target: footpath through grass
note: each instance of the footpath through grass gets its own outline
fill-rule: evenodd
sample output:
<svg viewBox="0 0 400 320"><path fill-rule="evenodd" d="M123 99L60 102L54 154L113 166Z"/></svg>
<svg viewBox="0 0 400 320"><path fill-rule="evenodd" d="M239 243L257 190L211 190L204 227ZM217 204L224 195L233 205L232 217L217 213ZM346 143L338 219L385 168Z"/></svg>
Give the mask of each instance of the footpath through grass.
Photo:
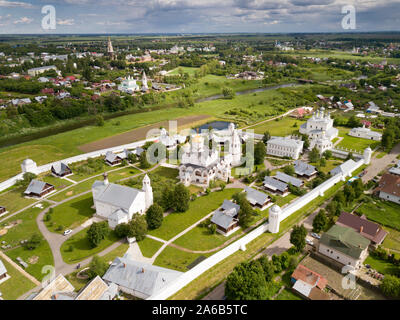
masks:
<svg viewBox="0 0 400 320"><path fill-rule="evenodd" d="M140 241L138 241L138 244L142 253L143 256L149 258L150 258L160 249L163 244L163 243L147 237L144 240Z"/></svg>

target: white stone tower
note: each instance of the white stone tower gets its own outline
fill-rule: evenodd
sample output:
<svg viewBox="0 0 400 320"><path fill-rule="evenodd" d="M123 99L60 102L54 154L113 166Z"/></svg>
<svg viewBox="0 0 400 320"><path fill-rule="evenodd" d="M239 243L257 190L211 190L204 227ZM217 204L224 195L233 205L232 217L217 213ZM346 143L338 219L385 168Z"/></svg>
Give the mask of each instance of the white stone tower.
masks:
<svg viewBox="0 0 400 320"><path fill-rule="evenodd" d="M282 212L282 209L277 205L273 205L269 210L269 224L268 228L270 232L275 234L279 232L280 222L280 216Z"/></svg>
<svg viewBox="0 0 400 320"><path fill-rule="evenodd" d="M142 189L145 193L145 210L147 210L153 203L153 192L150 179L147 174L146 175L143 180L143 187Z"/></svg>
<svg viewBox="0 0 400 320"><path fill-rule="evenodd" d="M36 174L38 174L37 165L34 161L30 159L27 159L23 161L21 165L22 173L26 173L28 172Z"/></svg>
<svg viewBox="0 0 400 320"><path fill-rule="evenodd" d="M114 60L114 51L110 37L108 37L107 52L108 56L113 60Z"/></svg>
<svg viewBox="0 0 400 320"><path fill-rule="evenodd" d="M241 161L242 149L241 140L237 129L234 129L233 131L230 148L230 153L231 151L233 162L232 160L232 165L235 166L240 165Z"/></svg>
<svg viewBox="0 0 400 320"><path fill-rule="evenodd" d="M364 164L369 165L371 163L372 153L373 153L371 148L369 147L364 150Z"/></svg>

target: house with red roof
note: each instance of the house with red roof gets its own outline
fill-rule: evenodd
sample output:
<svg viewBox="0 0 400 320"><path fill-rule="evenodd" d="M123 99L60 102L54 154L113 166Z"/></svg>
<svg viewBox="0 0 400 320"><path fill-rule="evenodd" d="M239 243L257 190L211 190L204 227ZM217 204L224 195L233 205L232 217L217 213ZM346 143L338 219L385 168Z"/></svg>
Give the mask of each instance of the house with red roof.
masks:
<svg viewBox="0 0 400 320"><path fill-rule="evenodd" d="M330 296L324 290L328 283L327 279L321 275L315 272L301 264L299 264L293 273L291 277L291 282L294 283L292 290L307 299L312 300L330 300Z"/></svg>

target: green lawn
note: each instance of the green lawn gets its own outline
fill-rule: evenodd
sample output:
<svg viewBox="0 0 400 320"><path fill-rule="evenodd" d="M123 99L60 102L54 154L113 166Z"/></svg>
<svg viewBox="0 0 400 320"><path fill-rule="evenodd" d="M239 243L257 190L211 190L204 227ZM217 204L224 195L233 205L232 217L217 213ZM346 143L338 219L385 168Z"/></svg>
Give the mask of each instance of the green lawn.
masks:
<svg viewBox="0 0 400 320"><path fill-rule="evenodd" d="M90 193L64 203L54 208L54 212L50 215L52 219L46 223L47 228L52 232L56 232L61 233L66 229L73 229L79 226L93 216L95 211L91 208L93 205L93 201L92 194ZM63 226L63 230L57 232L56 230L59 226Z"/></svg>
<svg viewBox="0 0 400 320"><path fill-rule="evenodd" d="M87 238L87 233L88 227L87 229L82 230L67 240L61 247L60 251L64 261L71 264L79 262L102 251L111 245L115 242L119 240L114 232L110 232L107 238L102 241L98 247L92 248ZM71 245L73 247L73 251L68 250Z"/></svg>
<svg viewBox="0 0 400 320"><path fill-rule="evenodd" d="M98 180L103 180L101 173L100 175L83 182L79 182L79 183L49 198L54 201L61 201L65 199L82 193L90 190L94 182ZM110 182L115 182L121 179L123 179L137 174L141 172L137 169L130 167L125 167L127 168L122 168L112 172L108 172L108 178Z"/></svg>
<svg viewBox="0 0 400 320"><path fill-rule="evenodd" d="M207 257L211 254L198 254L190 253L177 249L173 247L167 246L155 260L154 265L183 272L188 271L188 266L195 261L198 257L203 256Z"/></svg>
<svg viewBox="0 0 400 320"><path fill-rule="evenodd" d="M380 224L395 229L400 230L400 205L387 201L378 200L373 198L373 202L369 202L364 204L356 210L360 214L365 214L367 218Z"/></svg>
<svg viewBox="0 0 400 320"><path fill-rule="evenodd" d="M240 234L241 229L240 229L231 235L227 237L219 233L211 234L207 227L202 227L198 226L188 232L181 237L177 239L174 243L175 244L190 250L199 251L205 251L216 248L221 245L222 245L230 239Z"/></svg>
<svg viewBox="0 0 400 320"><path fill-rule="evenodd" d="M34 283L21 274L18 270L13 267L6 261L2 260L7 270L7 272L10 278L4 282L0 284L0 291L4 300L15 300L25 293L37 286Z"/></svg>
<svg viewBox="0 0 400 320"><path fill-rule="evenodd" d="M9 229L8 230L7 234L1 237L0 240L5 242L15 248L4 252L16 262L16 257L21 257L29 266L25 270L40 281L43 278L42 267L46 265L53 265L54 263L52 253L47 242L43 239L41 244L35 250L28 250L20 246L20 241L28 239L35 233L41 235L36 222L36 216L44 209L36 208L31 208L9 219L4 223L0 224L3 226L6 222L21 220L21 223ZM30 263L30 259L35 257L39 257L37 261ZM48 206L48 203L44 203L44 208Z"/></svg>
<svg viewBox="0 0 400 320"><path fill-rule="evenodd" d="M41 176L40 180L41 180L53 185L54 186L56 190L60 190L68 186L72 185L72 183L70 181L52 176L51 174L48 174L44 176Z"/></svg>
<svg viewBox="0 0 400 320"><path fill-rule="evenodd" d="M371 140L354 137L348 135L348 132L350 132L349 128L338 127L339 131L339 136L344 138L338 145L338 147L345 148L350 150L354 150L359 152L363 152L367 147L370 147L373 151L377 146L381 145L379 141L371 141Z"/></svg>
<svg viewBox="0 0 400 320"><path fill-rule="evenodd" d="M197 70L198 72L199 68L187 67L179 67L172 70L167 74L170 75L179 75L179 72L182 71L183 73L187 73L191 76L194 76Z"/></svg>
<svg viewBox="0 0 400 320"><path fill-rule="evenodd" d="M400 232L394 229L387 227L385 227L385 229L388 233L382 245L385 248L396 250L396 254L399 255L400 251Z"/></svg>
<svg viewBox="0 0 400 320"><path fill-rule="evenodd" d="M389 262L385 261L375 258L370 255L367 258L364 262L364 264L368 264L375 270L382 274L387 275L398 275L399 271L400 271L400 267L396 266L393 264Z"/></svg>
<svg viewBox="0 0 400 320"><path fill-rule="evenodd" d="M326 174L327 174L333 169L342 164L345 161L339 160L327 160L326 162L326 166L324 167L322 167L318 164L320 163L309 163L312 165L318 167L319 170Z"/></svg>
<svg viewBox="0 0 400 320"><path fill-rule="evenodd" d="M5 207L8 212L11 213L15 212L26 207L31 204L37 201L38 200L32 199L28 199L23 196L23 192L25 191L25 188L16 188L0 193L0 206L1 206Z"/></svg>
<svg viewBox="0 0 400 320"><path fill-rule="evenodd" d="M293 194L289 193L286 197L277 196L277 199L276 204L281 207L289 203L293 200L297 198L297 196Z"/></svg>
<svg viewBox="0 0 400 320"><path fill-rule="evenodd" d="M163 244L163 243L147 237L143 240L138 242L138 244L142 253L144 257L150 258L160 249Z"/></svg>
<svg viewBox="0 0 400 320"><path fill-rule="evenodd" d="M179 170L171 168L163 167L160 166L160 167L153 171L152 174L156 174L163 177L174 180L175 179L179 176Z"/></svg>
<svg viewBox="0 0 400 320"><path fill-rule="evenodd" d="M201 197L190 203L189 210L183 213L173 213L164 218L162 226L158 229L149 232L149 234L167 241L193 224L219 207L225 199L229 199L237 192L241 189L226 189L221 192L214 192L207 196Z"/></svg>
<svg viewBox="0 0 400 320"><path fill-rule="evenodd" d="M254 130L258 134L264 134L267 130L273 136L286 136L291 134L299 130L300 125L306 121L296 119L289 117L284 117L283 119L278 121L274 120L266 122L262 124L248 128ZM293 127L296 125L297 123L297 127Z"/></svg>

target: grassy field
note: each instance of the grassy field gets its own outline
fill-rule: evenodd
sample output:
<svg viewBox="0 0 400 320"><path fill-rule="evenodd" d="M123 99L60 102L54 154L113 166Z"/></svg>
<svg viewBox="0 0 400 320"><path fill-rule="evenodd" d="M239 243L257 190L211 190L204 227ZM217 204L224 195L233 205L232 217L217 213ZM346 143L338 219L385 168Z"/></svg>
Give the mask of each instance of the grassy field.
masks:
<svg viewBox="0 0 400 320"><path fill-rule="evenodd" d="M111 245L118 240L114 232L110 232L106 239L103 240L98 247L92 248L87 238L87 234L88 228L87 228L74 235L65 242L63 244L60 249L63 260L67 263L75 263L81 261L102 251ZM69 250L71 245L73 248L72 252Z"/></svg>
<svg viewBox="0 0 400 320"><path fill-rule="evenodd" d="M52 219L46 223L47 228L52 232L58 233L62 233L66 229L73 229L79 226L93 216L95 211L91 208L93 205L93 201L92 194L90 193L64 203L54 208L54 212L50 215ZM60 225L64 228L59 231L55 231Z"/></svg>
<svg viewBox="0 0 400 320"><path fill-rule="evenodd" d="M400 232L394 229L387 227L383 228L388 232L388 234L383 243L382 246L390 250L395 250L397 255L399 255L400 251Z"/></svg>
<svg viewBox="0 0 400 320"><path fill-rule="evenodd" d="M236 236L240 233L240 229L231 235L227 237L219 233L211 234L208 228L204 227L197 226L175 241L174 244L181 246L190 250L199 251L205 251L210 250L222 245L230 239Z"/></svg>
<svg viewBox="0 0 400 320"><path fill-rule="evenodd" d="M0 206L1 206L5 207L8 212L12 213L24 208L33 203L37 201L33 199L28 199L23 196L23 192L25 191L25 188L15 188L10 190L0 193Z"/></svg>
<svg viewBox="0 0 400 320"><path fill-rule="evenodd" d="M0 284L0 291L4 300L15 300L28 291L36 287L34 283L21 274L18 270L13 267L6 261L2 260L7 270L7 274L11 277L4 282Z"/></svg>
<svg viewBox="0 0 400 320"><path fill-rule="evenodd" d="M142 253L144 257L150 258L160 249L163 244L163 243L160 242L150 238L147 237L143 240L138 242L138 244Z"/></svg>
<svg viewBox="0 0 400 320"><path fill-rule="evenodd" d="M201 197L190 203L189 210L183 213L172 213L165 217L162 226L158 229L150 231L149 234L167 241L181 232L220 206L225 199L230 199L234 193L240 191L240 189L226 189L221 192L214 192L207 196Z"/></svg>
<svg viewBox="0 0 400 320"><path fill-rule="evenodd" d="M179 75L182 70L183 73L187 73L191 76L194 76L197 70L198 72L199 68L187 67L179 67L172 70L167 74L170 75Z"/></svg>
<svg viewBox="0 0 400 320"><path fill-rule="evenodd" d="M354 150L359 152L363 152L366 148L370 147L373 150L378 146L380 145L380 142L376 141L372 141L367 139L363 139L346 135L343 135L344 139L338 144L338 147L345 148L350 150Z"/></svg>
<svg viewBox="0 0 400 320"><path fill-rule="evenodd" d="M398 275L399 270L400 272L400 267L396 266L393 264L389 262L385 261L375 258L370 255L367 258L364 262L364 264L368 264L375 270L382 274L387 275Z"/></svg>
<svg viewBox="0 0 400 320"><path fill-rule="evenodd" d="M373 202L366 203L359 207L356 211L360 214L365 214L368 219L376 222L382 225L399 230L400 230L400 205L387 201L378 200L373 198Z"/></svg>
<svg viewBox="0 0 400 320"><path fill-rule="evenodd" d="M188 266L201 256L207 257L211 254L200 254L190 253L177 249L173 247L167 246L162 252L155 260L154 265L171 269L179 271L184 272L188 271Z"/></svg>
<svg viewBox="0 0 400 320"><path fill-rule="evenodd" d="M43 266L48 265L53 265L54 263L52 253L47 242L43 239L40 245L35 250L28 250L21 246L19 241L29 239L33 234L37 234L41 235L36 222L36 216L44 209L36 208L31 208L7 220L2 226L6 223L16 221L20 222L19 224L9 229L8 230L7 234L3 235L0 239L15 248L4 252L15 261L16 257L21 257L29 265L25 270L40 281L44 276L41 271ZM44 208L49 204L44 203ZM36 256L38 259L35 261Z"/></svg>
<svg viewBox="0 0 400 320"><path fill-rule="evenodd" d="M297 196L292 194L289 194L285 197L278 196L277 199L276 204L281 207L289 203L293 200L297 198Z"/></svg>
<svg viewBox="0 0 400 320"><path fill-rule="evenodd" d="M319 164L320 163L309 163L312 165L318 167L320 171L325 172L323 173L328 174L330 171L343 163L343 161L339 160L327 160L326 162L326 166L325 167L321 167Z"/></svg>
<svg viewBox="0 0 400 320"><path fill-rule="evenodd" d="M278 121L274 120L266 122L262 124L248 128L254 130L258 134L264 134L267 130L273 136L286 136L298 131L300 126L305 121L295 119L288 117L284 117L283 119ZM297 127L294 126L297 124Z"/></svg>

